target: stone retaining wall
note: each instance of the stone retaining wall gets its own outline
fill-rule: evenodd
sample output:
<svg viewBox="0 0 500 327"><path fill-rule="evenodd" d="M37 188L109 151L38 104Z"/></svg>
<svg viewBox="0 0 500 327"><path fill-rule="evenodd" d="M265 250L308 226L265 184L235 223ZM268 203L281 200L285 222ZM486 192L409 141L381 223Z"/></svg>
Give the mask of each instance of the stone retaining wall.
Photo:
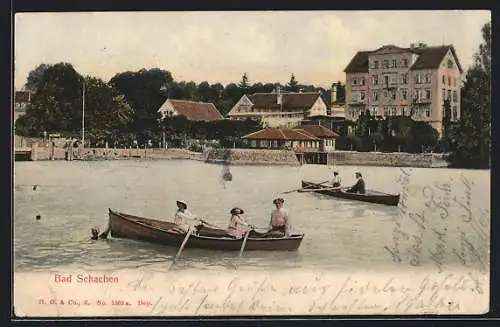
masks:
<svg viewBox="0 0 500 327"><path fill-rule="evenodd" d="M211 163L222 163L236 165L285 165L296 166L300 165L298 159L293 151L285 150L248 149L212 149L207 152L205 161Z"/></svg>
<svg viewBox="0 0 500 327"><path fill-rule="evenodd" d="M329 164L348 165L386 166L409 167L434 168L441 167L446 167L450 164L445 160L446 154L426 153L407 153L397 152L393 153L371 152L339 151L329 154L328 160Z"/></svg>

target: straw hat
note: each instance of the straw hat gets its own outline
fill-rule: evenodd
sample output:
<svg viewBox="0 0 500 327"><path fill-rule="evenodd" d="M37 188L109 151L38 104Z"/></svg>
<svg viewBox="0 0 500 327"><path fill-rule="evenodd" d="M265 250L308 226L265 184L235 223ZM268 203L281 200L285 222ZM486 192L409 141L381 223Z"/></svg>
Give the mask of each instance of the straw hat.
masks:
<svg viewBox="0 0 500 327"><path fill-rule="evenodd" d="M243 214L244 212L245 211L239 208L236 207L232 209L231 208L230 213L233 215Z"/></svg>
<svg viewBox="0 0 500 327"><path fill-rule="evenodd" d="M284 203L284 199L282 198L277 198L273 200L273 204L282 203Z"/></svg>
<svg viewBox="0 0 500 327"><path fill-rule="evenodd" d="M176 203L179 204L180 204L184 206L184 209L187 209L187 204L186 202L181 200L177 200Z"/></svg>

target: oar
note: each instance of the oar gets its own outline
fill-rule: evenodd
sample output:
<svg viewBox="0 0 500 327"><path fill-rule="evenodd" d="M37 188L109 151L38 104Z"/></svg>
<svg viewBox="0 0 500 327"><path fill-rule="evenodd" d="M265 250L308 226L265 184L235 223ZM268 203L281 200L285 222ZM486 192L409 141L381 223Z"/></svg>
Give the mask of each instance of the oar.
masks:
<svg viewBox="0 0 500 327"><path fill-rule="evenodd" d="M178 257L179 257L187 242L192 233L192 229L191 225L190 225L186 235L176 255L173 260L173 263L175 263Z"/></svg>
<svg viewBox="0 0 500 327"><path fill-rule="evenodd" d="M240 249L239 256L240 257L242 256L246 243L251 230L253 229L249 229L246 233L244 238L243 241L243 242Z"/></svg>
<svg viewBox="0 0 500 327"><path fill-rule="evenodd" d="M326 183L330 181L328 180L323 182L322 183L310 185L303 188L300 188L287 191L283 192L283 194L286 194L291 193L297 191L298 191L312 187L317 185L321 185Z"/></svg>

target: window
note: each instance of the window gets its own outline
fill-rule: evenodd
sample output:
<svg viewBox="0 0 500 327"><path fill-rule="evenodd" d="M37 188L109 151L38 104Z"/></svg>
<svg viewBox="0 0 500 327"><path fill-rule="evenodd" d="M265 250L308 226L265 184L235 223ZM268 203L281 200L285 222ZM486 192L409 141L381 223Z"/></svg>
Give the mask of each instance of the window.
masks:
<svg viewBox="0 0 500 327"><path fill-rule="evenodd" d="M378 85L378 75L373 75L372 78L372 84L374 85Z"/></svg>
<svg viewBox="0 0 500 327"><path fill-rule="evenodd" d="M405 115L408 111L407 107L401 107L401 115L404 116L405 116Z"/></svg>
<svg viewBox="0 0 500 327"><path fill-rule="evenodd" d="M365 92L360 92L359 94L360 96L360 100L363 101L364 101L366 97L366 93Z"/></svg>
<svg viewBox="0 0 500 327"><path fill-rule="evenodd" d="M398 79L396 75L392 75L394 76L391 76L391 84L396 85L398 84Z"/></svg>
<svg viewBox="0 0 500 327"><path fill-rule="evenodd" d="M386 87L388 87L389 83L389 76L385 75L387 76L384 76L384 82Z"/></svg>
<svg viewBox="0 0 500 327"><path fill-rule="evenodd" d="M397 60L393 59L392 62L391 68L392 67L393 68L397 68Z"/></svg>
<svg viewBox="0 0 500 327"><path fill-rule="evenodd" d="M444 74L442 77L442 81L443 85L446 84L446 77Z"/></svg>
<svg viewBox="0 0 500 327"><path fill-rule="evenodd" d="M383 68L389 68L389 60L384 60L383 63Z"/></svg>
<svg viewBox="0 0 500 327"><path fill-rule="evenodd" d="M360 85L365 85L365 78L360 78Z"/></svg>
<svg viewBox="0 0 500 327"><path fill-rule="evenodd" d="M457 82L457 81L456 77L453 77L453 86L456 86Z"/></svg>
<svg viewBox="0 0 500 327"><path fill-rule="evenodd" d="M396 91L392 91L391 94L391 96L392 100L396 100Z"/></svg>
<svg viewBox="0 0 500 327"><path fill-rule="evenodd" d="M458 99L457 92L455 89L453 92L453 101L454 103L458 102Z"/></svg>
<svg viewBox="0 0 500 327"><path fill-rule="evenodd" d="M452 109L452 120L454 120L454 121L458 119L458 115L457 106L453 106Z"/></svg>
<svg viewBox="0 0 500 327"><path fill-rule="evenodd" d="M443 102L446 98L446 90L444 89L442 89L442 94Z"/></svg>
<svg viewBox="0 0 500 327"><path fill-rule="evenodd" d="M430 100L431 98L431 90L427 89L426 91L425 89L425 99Z"/></svg>
<svg viewBox="0 0 500 327"><path fill-rule="evenodd" d="M352 80L352 85L357 85L357 80L358 79L354 78Z"/></svg>
<svg viewBox="0 0 500 327"><path fill-rule="evenodd" d="M269 145L267 140L261 140L260 143L261 147L268 147Z"/></svg>
<svg viewBox="0 0 500 327"><path fill-rule="evenodd" d="M426 108L426 117L430 117L430 108L428 105Z"/></svg>
<svg viewBox="0 0 500 327"><path fill-rule="evenodd" d="M388 116L389 115L389 111L388 107L384 107L384 111L383 109L384 112L384 116Z"/></svg>
<svg viewBox="0 0 500 327"><path fill-rule="evenodd" d="M274 147L278 147L278 140L274 140L273 143L273 145Z"/></svg>
<svg viewBox="0 0 500 327"><path fill-rule="evenodd" d="M377 69L379 68L379 64L378 60L375 60L374 63L374 68Z"/></svg>
<svg viewBox="0 0 500 327"><path fill-rule="evenodd" d="M415 79L415 83L417 84L421 84L422 80L421 81L421 76L420 74L416 74Z"/></svg>
<svg viewBox="0 0 500 327"><path fill-rule="evenodd" d="M402 80L402 84L407 84L407 78L408 78L407 74L403 74L402 76L401 74Z"/></svg>
<svg viewBox="0 0 500 327"><path fill-rule="evenodd" d="M378 108L374 107L372 109L372 116L375 116L373 117L377 116L377 109Z"/></svg>
<svg viewBox="0 0 500 327"><path fill-rule="evenodd" d="M401 99L403 100L407 100L407 89L401 89Z"/></svg>
<svg viewBox="0 0 500 327"><path fill-rule="evenodd" d="M378 93L377 91L373 91L372 97L373 101L378 101Z"/></svg>
<svg viewBox="0 0 500 327"><path fill-rule="evenodd" d="M453 61L450 59L448 59L447 64L448 69L449 68L453 68L454 64L453 66Z"/></svg>
<svg viewBox="0 0 500 327"><path fill-rule="evenodd" d="M447 99L450 100L452 99L452 95L451 90L448 90L447 95Z"/></svg>
<svg viewBox="0 0 500 327"><path fill-rule="evenodd" d="M256 140L251 140L251 147L256 147Z"/></svg>
<svg viewBox="0 0 500 327"><path fill-rule="evenodd" d="M409 67L408 66L408 60L406 59L402 59L402 66L405 68Z"/></svg>
<svg viewBox="0 0 500 327"><path fill-rule="evenodd" d="M448 85L451 86L451 76L448 76Z"/></svg>
<svg viewBox="0 0 500 327"><path fill-rule="evenodd" d="M390 111L391 116L396 116L397 112L397 108L395 107L391 107L391 113Z"/></svg>
<svg viewBox="0 0 500 327"><path fill-rule="evenodd" d="M429 73L425 74L425 83L429 84L430 82L431 84L431 75L432 74Z"/></svg>
<svg viewBox="0 0 500 327"><path fill-rule="evenodd" d="M389 91L384 91L384 98L388 98L389 97L388 92Z"/></svg>

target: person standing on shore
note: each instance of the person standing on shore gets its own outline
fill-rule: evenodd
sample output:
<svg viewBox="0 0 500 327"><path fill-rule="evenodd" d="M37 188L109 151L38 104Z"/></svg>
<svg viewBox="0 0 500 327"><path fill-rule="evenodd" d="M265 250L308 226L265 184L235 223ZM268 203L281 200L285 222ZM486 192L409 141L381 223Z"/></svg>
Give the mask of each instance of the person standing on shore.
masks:
<svg viewBox="0 0 500 327"><path fill-rule="evenodd" d="M366 193L365 187L365 183L362 177L361 173L357 172L356 171L355 175L357 179L356 183L352 187L347 190L347 192L351 193L355 193L364 194Z"/></svg>
<svg viewBox="0 0 500 327"><path fill-rule="evenodd" d="M289 237L291 233L291 220L289 215L287 211L284 207L284 198L278 198L273 201L276 207L271 213L271 218L268 232L266 233L270 236L274 235L278 235L282 237Z"/></svg>

